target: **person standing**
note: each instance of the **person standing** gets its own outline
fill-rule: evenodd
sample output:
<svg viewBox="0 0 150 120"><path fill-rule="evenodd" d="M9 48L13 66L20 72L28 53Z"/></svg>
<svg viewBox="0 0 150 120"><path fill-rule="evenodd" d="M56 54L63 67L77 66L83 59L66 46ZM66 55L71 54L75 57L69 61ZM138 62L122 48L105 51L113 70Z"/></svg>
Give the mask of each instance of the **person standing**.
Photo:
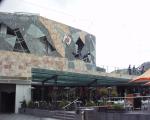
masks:
<svg viewBox="0 0 150 120"><path fill-rule="evenodd" d="M131 75L131 65L129 65L128 70L129 75Z"/></svg>
<svg viewBox="0 0 150 120"><path fill-rule="evenodd" d="M141 69L141 73L142 75L145 71L145 69L143 65Z"/></svg>
<svg viewBox="0 0 150 120"><path fill-rule="evenodd" d="M135 76L136 72L135 64L132 69L132 72Z"/></svg>

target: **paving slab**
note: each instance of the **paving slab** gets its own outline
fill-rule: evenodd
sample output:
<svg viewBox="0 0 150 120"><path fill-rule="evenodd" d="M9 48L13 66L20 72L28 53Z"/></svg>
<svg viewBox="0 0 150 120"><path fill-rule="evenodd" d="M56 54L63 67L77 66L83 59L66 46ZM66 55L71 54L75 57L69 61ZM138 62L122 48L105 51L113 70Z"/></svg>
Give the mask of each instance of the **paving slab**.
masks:
<svg viewBox="0 0 150 120"><path fill-rule="evenodd" d="M29 115L19 114L0 114L0 120L57 120L59 119L47 118L42 118Z"/></svg>

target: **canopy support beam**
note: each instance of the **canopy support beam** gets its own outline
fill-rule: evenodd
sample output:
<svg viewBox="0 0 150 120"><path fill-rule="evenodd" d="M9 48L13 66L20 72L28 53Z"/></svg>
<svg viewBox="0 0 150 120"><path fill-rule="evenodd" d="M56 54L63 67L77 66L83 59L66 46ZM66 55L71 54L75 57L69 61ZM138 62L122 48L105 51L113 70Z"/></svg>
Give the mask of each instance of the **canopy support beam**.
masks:
<svg viewBox="0 0 150 120"><path fill-rule="evenodd" d="M94 80L87 84L88 88L89 87L94 84L96 84L97 87L97 79Z"/></svg>

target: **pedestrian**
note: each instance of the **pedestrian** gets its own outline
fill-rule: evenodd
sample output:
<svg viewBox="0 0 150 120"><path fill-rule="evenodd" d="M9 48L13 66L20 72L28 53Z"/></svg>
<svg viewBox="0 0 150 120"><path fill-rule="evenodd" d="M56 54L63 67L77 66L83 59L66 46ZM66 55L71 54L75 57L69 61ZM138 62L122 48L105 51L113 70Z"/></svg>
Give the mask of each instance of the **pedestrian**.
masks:
<svg viewBox="0 0 150 120"><path fill-rule="evenodd" d="M129 75L131 75L131 65L129 65L128 70Z"/></svg>
<svg viewBox="0 0 150 120"><path fill-rule="evenodd" d="M145 69L143 65L141 69L141 73L142 75L145 71Z"/></svg>
<svg viewBox="0 0 150 120"><path fill-rule="evenodd" d="M135 64L132 69L132 72L135 76L136 72Z"/></svg>

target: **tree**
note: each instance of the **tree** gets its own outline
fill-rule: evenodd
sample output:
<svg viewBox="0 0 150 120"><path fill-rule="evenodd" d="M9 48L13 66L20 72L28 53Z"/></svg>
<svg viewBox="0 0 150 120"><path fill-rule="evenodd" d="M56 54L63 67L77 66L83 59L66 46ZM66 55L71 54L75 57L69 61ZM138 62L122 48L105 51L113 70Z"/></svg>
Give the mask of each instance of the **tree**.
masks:
<svg viewBox="0 0 150 120"><path fill-rule="evenodd" d="M99 97L103 97L103 98L108 96L108 92L107 88L103 87L103 88L98 89L98 94L101 96Z"/></svg>

